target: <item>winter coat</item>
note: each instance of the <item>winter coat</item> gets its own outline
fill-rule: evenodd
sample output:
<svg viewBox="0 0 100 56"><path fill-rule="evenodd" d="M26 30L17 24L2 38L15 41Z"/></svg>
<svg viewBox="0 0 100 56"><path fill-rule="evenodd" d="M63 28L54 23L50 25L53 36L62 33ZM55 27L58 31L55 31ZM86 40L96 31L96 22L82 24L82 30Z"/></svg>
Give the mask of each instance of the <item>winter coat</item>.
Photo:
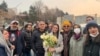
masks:
<svg viewBox="0 0 100 56"><path fill-rule="evenodd" d="M84 46L83 56L100 56L100 35L96 37L93 37L89 36L89 40L87 42Z"/></svg>
<svg viewBox="0 0 100 56"><path fill-rule="evenodd" d="M17 54L21 55L23 51L24 52L29 52L31 49L32 43L31 42L32 36L32 32L29 32L25 30L24 29L21 33L20 31L20 35L19 35L17 43L18 43L17 46Z"/></svg>
<svg viewBox="0 0 100 56"><path fill-rule="evenodd" d="M14 50L14 55L17 54L17 43L20 32L18 29L14 30L10 30L12 29L9 27L7 29L8 33L9 31L10 37L9 35L10 38L9 39L10 43L16 47ZM13 36L13 37L12 38L12 36Z"/></svg>
<svg viewBox="0 0 100 56"><path fill-rule="evenodd" d="M0 33L0 56L11 56L11 51L9 47L8 46L8 45L1 32Z"/></svg>
<svg viewBox="0 0 100 56"><path fill-rule="evenodd" d="M53 48L55 48L55 52L53 52L52 56L61 56L61 53L63 49L63 38L61 34L57 35L59 36L58 39L57 45ZM49 48L44 46L45 52L45 56L47 56L47 51L48 53L47 49ZM54 33L49 33L52 35Z"/></svg>
<svg viewBox="0 0 100 56"><path fill-rule="evenodd" d="M66 33L62 33L63 37L63 41L64 47L62 54L62 56L69 56L69 51L70 47L69 46L70 38L72 37L73 33L71 30L70 32Z"/></svg>
<svg viewBox="0 0 100 56"><path fill-rule="evenodd" d="M1 45L0 46L0 56L7 56L7 54L5 50L5 47Z"/></svg>
<svg viewBox="0 0 100 56"><path fill-rule="evenodd" d="M82 35L79 39L76 40L73 35L70 40L70 45L69 56L83 56L83 46L85 39Z"/></svg>
<svg viewBox="0 0 100 56"><path fill-rule="evenodd" d="M10 35L9 38L10 36L9 41L12 43L10 44L16 45L17 37L18 39L20 31L18 29L14 30L11 30L10 26L8 29L7 27L7 31L8 31ZM12 35L14 35L15 40L13 41L12 39Z"/></svg>
<svg viewBox="0 0 100 56"><path fill-rule="evenodd" d="M44 54L44 50L42 42L43 42L43 41L40 36L44 33L45 33L45 31L41 32L42 31L38 31L40 30L38 29L34 31L32 35L32 47L34 52L36 53L40 53Z"/></svg>

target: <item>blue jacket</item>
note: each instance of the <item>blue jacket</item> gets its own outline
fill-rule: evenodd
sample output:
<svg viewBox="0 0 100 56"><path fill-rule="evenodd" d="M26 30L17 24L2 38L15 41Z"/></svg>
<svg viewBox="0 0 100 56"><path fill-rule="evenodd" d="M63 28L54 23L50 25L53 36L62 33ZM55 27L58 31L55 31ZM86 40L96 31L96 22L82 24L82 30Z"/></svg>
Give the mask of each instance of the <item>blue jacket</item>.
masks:
<svg viewBox="0 0 100 56"><path fill-rule="evenodd" d="M7 56L7 54L5 50L4 46L0 45L0 56Z"/></svg>

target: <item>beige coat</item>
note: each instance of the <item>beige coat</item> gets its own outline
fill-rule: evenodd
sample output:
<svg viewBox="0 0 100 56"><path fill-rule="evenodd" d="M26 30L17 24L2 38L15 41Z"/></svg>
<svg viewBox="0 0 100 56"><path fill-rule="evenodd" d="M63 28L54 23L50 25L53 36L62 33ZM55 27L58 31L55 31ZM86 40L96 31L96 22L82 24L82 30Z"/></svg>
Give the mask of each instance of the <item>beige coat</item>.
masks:
<svg viewBox="0 0 100 56"><path fill-rule="evenodd" d="M63 38L61 34L59 34L58 41L57 45L54 47L56 51L54 53L53 51L53 56L61 56L61 53L63 49ZM45 56L47 56L47 51L48 47L44 47L45 51ZM52 34L51 32L50 34Z"/></svg>

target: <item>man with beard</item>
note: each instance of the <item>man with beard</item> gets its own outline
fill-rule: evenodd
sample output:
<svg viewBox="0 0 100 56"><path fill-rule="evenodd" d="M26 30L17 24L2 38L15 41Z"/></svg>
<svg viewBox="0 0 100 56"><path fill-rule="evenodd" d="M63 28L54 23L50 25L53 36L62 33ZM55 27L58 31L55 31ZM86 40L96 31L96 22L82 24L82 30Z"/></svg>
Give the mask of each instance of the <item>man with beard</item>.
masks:
<svg viewBox="0 0 100 56"><path fill-rule="evenodd" d="M19 35L19 31L18 27L19 23L17 20L15 20L11 22L9 27L7 28L7 32L8 31L10 35L9 40L11 44L15 46L15 49L13 55L14 55L18 54L16 53L17 49L16 51L17 47L16 48L17 44L17 39Z"/></svg>

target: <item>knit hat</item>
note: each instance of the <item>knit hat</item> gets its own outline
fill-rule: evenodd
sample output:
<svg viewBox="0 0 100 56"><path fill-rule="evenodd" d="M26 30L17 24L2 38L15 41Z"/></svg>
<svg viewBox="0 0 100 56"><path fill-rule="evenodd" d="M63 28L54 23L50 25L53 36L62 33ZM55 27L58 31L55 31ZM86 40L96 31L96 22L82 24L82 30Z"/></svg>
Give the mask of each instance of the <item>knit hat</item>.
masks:
<svg viewBox="0 0 100 56"><path fill-rule="evenodd" d="M87 31L90 27L95 27L99 28L98 24L92 21L90 22L86 25L86 27Z"/></svg>
<svg viewBox="0 0 100 56"><path fill-rule="evenodd" d="M70 21L66 20L62 23L62 26L66 26L67 24L67 26L71 26L71 25Z"/></svg>

